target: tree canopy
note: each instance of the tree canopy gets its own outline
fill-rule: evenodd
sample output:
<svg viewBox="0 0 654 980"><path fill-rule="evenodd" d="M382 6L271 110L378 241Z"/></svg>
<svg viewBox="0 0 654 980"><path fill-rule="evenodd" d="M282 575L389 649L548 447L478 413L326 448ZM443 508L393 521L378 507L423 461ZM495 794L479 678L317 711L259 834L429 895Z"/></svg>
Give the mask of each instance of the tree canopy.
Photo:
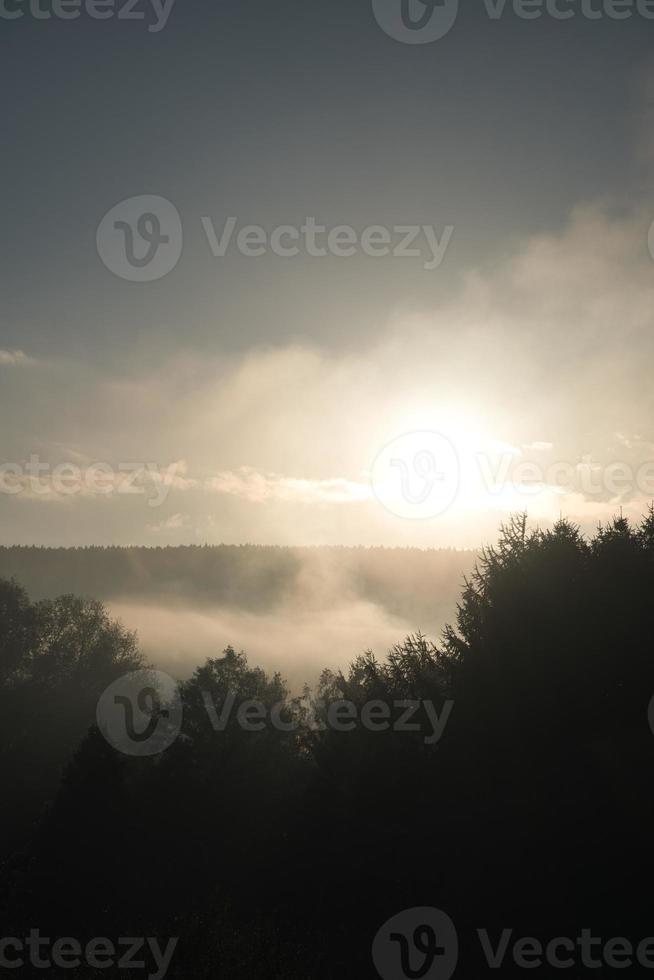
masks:
<svg viewBox="0 0 654 980"><path fill-rule="evenodd" d="M355 658L347 671L325 670L317 689L293 698L279 674L270 676L231 647L202 665L179 687L185 714L180 736L160 757L130 758L115 751L91 724L94 700L110 679L142 662L133 636L107 618L100 604L71 597L33 605L14 582L0 586L0 631L2 763L15 786L47 771L45 798L52 802L25 861L12 864L14 880L53 928L70 930L75 915L96 934L181 935L180 976L212 977L218 968L234 975L331 978L369 976L371 939L380 924L402 908L429 904L446 910L460 924L523 928L531 935L575 935L580 926L606 927L613 936L652 928L639 896L650 881L650 826L654 811L654 740L647 717L654 681L650 625L654 576L654 511L635 528L620 516L588 540L567 520L548 530L531 529L521 515L502 528L497 544L484 550L462 593L455 622L436 643L417 633L395 646L383 660L368 652ZM392 722L404 703L418 703L417 728L407 731L366 725L364 709L373 702L387 704ZM238 709L253 700L261 705L266 724L250 732L238 721ZM327 724L330 708L345 700L355 707L348 731ZM217 710L233 699L227 723L216 729L207 710L207 700ZM447 723L438 739L430 742L428 704ZM56 794L59 767L80 743ZM14 922L30 916L20 902L11 910ZM274 707L290 729L269 724ZM463 970L479 967L464 950Z"/></svg>

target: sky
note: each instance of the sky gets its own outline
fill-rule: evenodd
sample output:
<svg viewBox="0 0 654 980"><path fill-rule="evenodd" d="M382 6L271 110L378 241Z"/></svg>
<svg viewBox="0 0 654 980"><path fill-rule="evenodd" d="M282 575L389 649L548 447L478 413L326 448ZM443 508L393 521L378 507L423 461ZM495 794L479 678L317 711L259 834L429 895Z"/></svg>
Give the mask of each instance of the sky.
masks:
<svg viewBox="0 0 654 980"><path fill-rule="evenodd" d="M221 543L478 546L514 511L525 510L533 521L547 526L562 513L588 530L620 511L636 518L654 497L654 431L650 374L654 344L653 5L619 0L559 0L558 6L480 2L437 6L425 30L444 34L434 39L401 25L398 0L265 3L261 0L108 1L102 6L68 0L48 12L46 0L0 1L3 107L0 350L0 541L57 545ZM410 17L431 13L419 0L407 0Z"/></svg>

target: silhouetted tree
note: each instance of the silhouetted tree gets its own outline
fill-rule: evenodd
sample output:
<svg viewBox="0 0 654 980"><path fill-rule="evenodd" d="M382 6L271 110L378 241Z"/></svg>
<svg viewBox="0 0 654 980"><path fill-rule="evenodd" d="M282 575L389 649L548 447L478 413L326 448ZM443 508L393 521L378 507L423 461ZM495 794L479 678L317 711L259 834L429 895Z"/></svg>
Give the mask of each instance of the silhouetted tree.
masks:
<svg viewBox="0 0 654 980"><path fill-rule="evenodd" d="M382 662L368 651L343 672L324 671L317 690L292 699L279 675L269 676L231 648L207 662L180 687L185 719L180 737L160 756L142 759L122 756L94 728L86 735L27 859L13 870L14 916L25 922L37 911L61 933L182 936L171 976L207 978L221 971L233 976L329 980L371 976L370 943L379 924L402 908L428 904L447 910L464 936L480 926L547 938L578 935L580 929L638 940L652 932L643 898L651 879L650 829L654 811L654 744L647 709L654 690L654 660L651 649L651 597L654 584L654 511L636 529L618 517L588 541L571 522L560 521L550 530L529 529L524 515L510 520L464 585L456 620L437 645L418 633L394 647ZM131 661L130 641L95 608L67 598L52 609L31 607L13 584L0 594L5 677L0 693L61 688L82 703L87 680ZM338 732L329 723L330 711L345 698L355 706L352 728ZM262 705L264 725L245 731L237 712L253 699ZM473 943L462 946L461 975L485 975ZM362 720L371 702L387 704L390 724L383 729ZM400 702L417 702L413 731L397 731ZM442 718L449 701L454 705L440 739L431 741L433 712ZM231 702L231 712L218 731L211 725L207 703L218 713ZM275 706L293 731L283 732L268 721Z"/></svg>
<svg viewBox="0 0 654 980"><path fill-rule="evenodd" d="M0 809L0 853L5 853L20 840L26 839L43 806L54 797L63 770L83 736L94 721L98 698L108 684L123 673L141 666L143 662L134 635L108 617L101 603L65 595L53 601L30 602L25 592L14 582L0 581L0 778L12 802Z"/></svg>

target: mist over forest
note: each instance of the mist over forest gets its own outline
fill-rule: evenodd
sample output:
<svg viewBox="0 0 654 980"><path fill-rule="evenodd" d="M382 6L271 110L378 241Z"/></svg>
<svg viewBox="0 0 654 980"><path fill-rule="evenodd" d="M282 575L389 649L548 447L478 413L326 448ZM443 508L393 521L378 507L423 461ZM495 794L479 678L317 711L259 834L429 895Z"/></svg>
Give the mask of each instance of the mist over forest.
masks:
<svg viewBox="0 0 654 980"><path fill-rule="evenodd" d="M328 2L212 0L0 0L3 100L0 365L0 979L161 980L623 980L654 975L654 919L646 897L653 881L654 769L654 385L654 0L332 0Z"/></svg>
<svg viewBox="0 0 654 980"><path fill-rule="evenodd" d="M294 687L315 681L322 668L340 669L368 648L382 656L407 634L419 630L435 639L454 616L464 578L473 568L475 552L453 549L315 547L297 548L222 545L155 548L78 548L0 547L0 578L15 578L35 601L69 593L99 599L129 630L137 630L141 648L151 662L179 677L188 676L203 658L214 656L229 645L245 649L253 659L267 669L281 670Z"/></svg>

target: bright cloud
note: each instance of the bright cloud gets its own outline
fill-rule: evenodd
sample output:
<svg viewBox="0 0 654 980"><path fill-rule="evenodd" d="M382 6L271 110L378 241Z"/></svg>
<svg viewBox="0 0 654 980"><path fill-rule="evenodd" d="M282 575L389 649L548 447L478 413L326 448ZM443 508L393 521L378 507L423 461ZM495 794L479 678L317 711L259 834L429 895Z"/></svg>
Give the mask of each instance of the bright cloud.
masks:
<svg viewBox="0 0 654 980"><path fill-rule="evenodd" d="M30 358L21 350L12 350L14 351L0 349L0 366L7 366L24 365L30 362Z"/></svg>
<svg viewBox="0 0 654 980"><path fill-rule="evenodd" d="M0 409L16 418L17 459L23 459L40 447L73 444L86 459L158 460L151 482L168 501L174 518L153 520L142 499L121 497L121 510L108 498L101 515L84 494L74 500L97 511L78 532L93 541L101 534L130 541L165 530L185 541L200 528L208 540L310 543L371 543L474 546L492 537L508 509L525 509L539 521L555 520L563 509L590 530L598 519L609 519L618 505L644 508L649 495L635 482L617 495L608 489L597 496L575 488L567 501L548 474L554 464L605 468L621 462L635 470L654 457L654 396L650 376L654 353L654 262L648 248L648 231L654 212L622 217L595 206L576 210L562 231L525 240L509 258L469 274L456 294L431 312L391 314L372 348L336 351L297 345L226 355L173 354L169 360L88 377L79 365L45 372L37 388L26 392L14 372L6 372L0 392ZM425 430L446 434L461 456L465 484L449 511L434 520L412 522L387 513L372 494L368 475L378 452L400 434ZM536 493L526 497L508 485L504 493L489 494L480 477L477 453L491 456L492 469L546 461L545 478L534 481ZM47 535L47 525L33 526L33 512L18 515L12 497L0 497L0 518L13 535L23 520L23 534ZM3 352L0 363L14 363L18 353Z"/></svg>
<svg viewBox="0 0 654 980"><path fill-rule="evenodd" d="M207 488L216 492L234 495L250 502L261 503L271 500L308 504L317 503L349 503L371 499L372 493L369 485L340 478L317 480L286 477L276 474L262 474L247 466L243 466L236 472L225 471L205 481Z"/></svg>

